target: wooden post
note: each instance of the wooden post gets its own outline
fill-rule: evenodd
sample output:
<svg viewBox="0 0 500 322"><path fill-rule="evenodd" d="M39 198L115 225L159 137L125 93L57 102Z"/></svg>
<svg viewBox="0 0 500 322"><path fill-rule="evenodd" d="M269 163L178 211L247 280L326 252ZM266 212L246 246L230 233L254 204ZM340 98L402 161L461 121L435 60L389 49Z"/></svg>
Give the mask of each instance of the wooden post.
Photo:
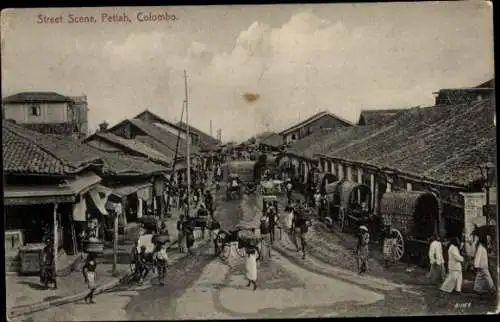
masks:
<svg viewBox="0 0 500 322"><path fill-rule="evenodd" d="M124 206L123 204L124 202L123 197L121 206L122 210L120 214L120 211L118 211L119 207L113 211L114 218L114 225L113 246L113 258L112 273L113 275L117 275L117 265L118 239L119 233L118 229L119 223L119 217L123 212Z"/></svg>
<svg viewBox="0 0 500 322"><path fill-rule="evenodd" d="M370 183L371 199L371 205L372 209L375 209L376 196L375 191L375 178L374 174L370 174Z"/></svg>
<svg viewBox="0 0 500 322"><path fill-rule="evenodd" d="M53 215L53 236L54 256L54 261L53 259L54 267L54 272L57 277L57 273L58 247L58 231L57 216L58 204L56 203L54 204Z"/></svg>

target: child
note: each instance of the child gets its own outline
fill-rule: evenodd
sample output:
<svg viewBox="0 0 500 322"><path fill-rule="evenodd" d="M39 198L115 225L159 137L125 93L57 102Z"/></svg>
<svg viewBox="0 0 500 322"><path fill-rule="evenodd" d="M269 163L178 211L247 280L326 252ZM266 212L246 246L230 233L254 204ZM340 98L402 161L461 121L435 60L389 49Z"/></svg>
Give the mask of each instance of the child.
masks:
<svg viewBox="0 0 500 322"><path fill-rule="evenodd" d="M89 254L87 258L87 260L82 270L85 282L88 284L88 289L89 287L90 291L84 299L85 303L95 303L93 300L94 293L96 288L96 276L95 272L97 263L96 262L95 257L93 254Z"/></svg>
<svg viewBox="0 0 500 322"><path fill-rule="evenodd" d="M149 269L147 263L147 259L146 246L144 245L142 245L140 251L138 259L138 261L140 268L140 282L142 283L145 279L147 276L149 272Z"/></svg>

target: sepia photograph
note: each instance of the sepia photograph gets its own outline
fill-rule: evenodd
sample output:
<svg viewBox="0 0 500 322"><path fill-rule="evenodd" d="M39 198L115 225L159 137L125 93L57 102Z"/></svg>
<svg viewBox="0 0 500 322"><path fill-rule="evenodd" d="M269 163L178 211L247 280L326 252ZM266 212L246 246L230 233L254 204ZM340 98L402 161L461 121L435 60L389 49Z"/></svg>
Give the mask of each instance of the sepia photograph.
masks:
<svg viewBox="0 0 500 322"><path fill-rule="evenodd" d="M493 20L493 6L491 1L413 2L114 7L12 8L1 11L1 67L6 321L56 321L220 320L241 319L463 315L484 315L498 313L498 263L497 156Z"/></svg>

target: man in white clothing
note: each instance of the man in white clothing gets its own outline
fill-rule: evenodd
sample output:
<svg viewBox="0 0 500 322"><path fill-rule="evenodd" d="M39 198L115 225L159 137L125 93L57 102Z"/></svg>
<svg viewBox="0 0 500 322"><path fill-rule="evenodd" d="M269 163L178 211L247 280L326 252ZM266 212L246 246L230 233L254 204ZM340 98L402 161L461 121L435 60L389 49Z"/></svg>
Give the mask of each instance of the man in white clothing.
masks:
<svg viewBox="0 0 500 322"><path fill-rule="evenodd" d="M434 234L429 248L429 252L428 256L429 256L430 265L429 280L432 285L437 285L442 281L444 273L444 261L443 257L442 246L439 236L436 234Z"/></svg>
<svg viewBox="0 0 500 322"><path fill-rule="evenodd" d="M460 253L459 248L460 242L457 238L453 238L449 247L448 252L448 274L440 289L444 292L451 293L455 290L459 293L461 292L462 283L463 279L462 272L462 264L464 260L463 256Z"/></svg>

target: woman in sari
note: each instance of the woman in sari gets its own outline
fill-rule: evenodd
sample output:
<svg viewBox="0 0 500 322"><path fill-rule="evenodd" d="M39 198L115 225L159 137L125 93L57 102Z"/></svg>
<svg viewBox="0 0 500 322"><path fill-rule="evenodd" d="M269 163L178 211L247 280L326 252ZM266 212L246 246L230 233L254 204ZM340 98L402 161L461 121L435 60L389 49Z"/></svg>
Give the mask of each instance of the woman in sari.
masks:
<svg viewBox="0 0 500 322"><path fill-rule="evenodd" d="M255 291L257 287L257 260L261 259L260 258L260 254L259 251L257 247L248 247L246 251L247 253L247 258L245 267L246 269L246 277L248 281L248 285L246 286L250 287L252 284L253 286L253 290Z"/></svg>

